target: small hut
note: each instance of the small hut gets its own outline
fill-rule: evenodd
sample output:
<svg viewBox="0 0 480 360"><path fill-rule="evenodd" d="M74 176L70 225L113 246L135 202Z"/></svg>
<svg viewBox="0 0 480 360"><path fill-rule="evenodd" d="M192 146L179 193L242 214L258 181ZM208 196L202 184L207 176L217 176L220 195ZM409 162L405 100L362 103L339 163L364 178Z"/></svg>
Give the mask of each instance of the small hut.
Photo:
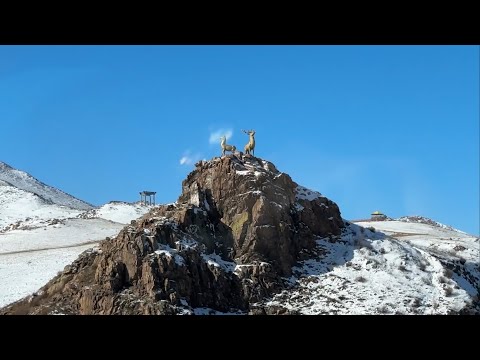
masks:
<svg viewBox="0 0 480 360"><path fill-rule="evenodd" d="M140 194L141 199L140 202L145 205L155 205L155 198L156 192L148 191L144 191L140 192Z"/></svg>
<svg viewBox="0 0 480 360"><path fill-rule="evenodd" d="M371 220L374 221L383 221L387 219L387 216L379 211L376 211L371 214Z"/></svg>

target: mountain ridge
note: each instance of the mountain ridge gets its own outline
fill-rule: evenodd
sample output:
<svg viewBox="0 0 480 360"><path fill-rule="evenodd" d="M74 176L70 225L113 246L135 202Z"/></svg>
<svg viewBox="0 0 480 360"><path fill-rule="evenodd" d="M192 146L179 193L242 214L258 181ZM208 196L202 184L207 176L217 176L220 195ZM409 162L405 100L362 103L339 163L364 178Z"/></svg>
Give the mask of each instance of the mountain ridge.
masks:
<svg viewBox="0 0 480 360"><path fill-rule="evenodd" d="M451 230L462 233L467 234L467 232L462 231L449 225L444 224L427 217L419 215L406 215L408 216L403 216L393 220L407 222L422 223L446 229Z"/></svg>
<svg viewBox="0 0 480 360"><path fill-rule="evenodd" d="M153 207L148 213L123 228L117 236L103 240L99 247L84 253L32 296L16 302L2 309L0 314L206 314L229 313L254 314L322 314L351 313L374 314L397 313L414 314L479 313L478 288L480 273L478 262L478 239L456 231L423 224L394 221L383 221L354 224L343 219L337 205L318 192L302 187L268 161L251 156L226 155L207 161L200 161L182 183L182 191L176 203Z"/></svg>
<svg viewBox="0 0 480 360"><path fill-rule="evenodd" d="M94 206L67 193L59 189L53 187L42 182L26 172L16 169L9 165L1 161L0 162L0 181L4 181L10 185L25 191L27 191L35 194L46 201L50 203L69 207L73 209L82 210L89 210L95 207Z"/></svg>

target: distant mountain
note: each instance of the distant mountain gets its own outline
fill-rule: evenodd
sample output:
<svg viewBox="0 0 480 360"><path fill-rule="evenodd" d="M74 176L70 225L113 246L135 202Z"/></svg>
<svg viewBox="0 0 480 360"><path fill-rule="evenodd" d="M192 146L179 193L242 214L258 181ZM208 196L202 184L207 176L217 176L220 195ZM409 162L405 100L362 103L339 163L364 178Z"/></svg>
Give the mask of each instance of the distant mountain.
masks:
<svg viewBox="0 0 480 360"><path fill-rule="evenodd" d="M60 190L45 184L24 171L17 170L5 163L0 161L0 181L3 181L3 185L10 185L14 187L36 195L47 203L59 205L78 210L88 210L93 208L93 205L79 199Z"/></svg>
<svg viewBox="0 0 480 360"><path fill-rule="evenodd" d="M34 193L20 189L4 181L0 180L0 233L10 230L19 229L23 229L42 226L52 219L63 219L76 216L82 211L64 206L58 205L46 200Z"/></svg>
<svg viewBox="0 0 480 360"><path fill-rule="evenodd" d="M423 216L415 215L413 216L404 216L394 220L405 222L424 224L430 225L436 227L459 232L463 233L465 233L461 231L450 226L446 225L443 224Z"/></svg>

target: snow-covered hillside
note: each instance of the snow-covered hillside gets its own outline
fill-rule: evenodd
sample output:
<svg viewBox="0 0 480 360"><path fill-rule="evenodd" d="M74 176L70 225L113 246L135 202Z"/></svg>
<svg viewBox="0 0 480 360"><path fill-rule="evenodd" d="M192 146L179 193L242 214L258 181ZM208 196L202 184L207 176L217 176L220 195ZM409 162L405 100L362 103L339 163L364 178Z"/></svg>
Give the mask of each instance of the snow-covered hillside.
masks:
<svg viewBox="0 0 480 360"><path fill-rule="evenodd" d="M437 226L413 222L389 221L369 222L349 225L338 239L318 239L318 257L301 262L294 269L294 275L287 280L291 286L264 303L270 306L282 306L291 311L297 311L303 314L445 314L459 311L478 301L480 287L479 248L479 239L463 233Z"/></svg>
<svg viewBox="0 0 480 360"><path fill-rule="evenodd" d="M414 216L404 216L394 220L398 221L411 223L415 223L431 225L435 227L443 228L443 229L455 231L463 233L465 232L463 232L450 226L446 225L443 224L428 218L421 216L416 215Z"/></svg>
<svg viewBox="0 0 480 360"><path fill-rule="evenodd" d="M59 190L44 184L24 172L16 170L0 161L0 307L34 292L76 258L82 252L93 247L107 236L114 236L127 224L149 211L153 207L136 204L112 202L95 209L90 205Z"/></svg>
<svg viewBox="0 0 480 360"><path fill-rule="evenodd" d="M472 311L480 314L479 294L480 290L480 239L424 217L410 216L395 220L351 222L346 221L341 234L317 239L315 251L300 253L302 260L294 265L292 277L282 279L286 286L282 291L252 306L304 314L446 314ZM75 198L41 183L30 176L0 163L0 202L0 307L35 292L87 249L94 252L96 244L107 237L113 237L127 224L145 214L154 208L137 203L113 202L87 211L59 204ZM202 253L201 258L207 265L240 276L258 265L241 262L225 261L219 255ZM184 262L179 249L192 249L200 244L192 239L192 243L180 243L178 250L161 244L155 254L171 258L182 267ZM300 202L319 200L323 195L297 185L293 207L298 211L306 211ZM191 309L184 299L180 302L184 314L219 314L219 312L206 308ZM32 184L40 186L50 194L65 194L52 200L37 192ZM151 230L142 229L147 236ZM266 261L259 266L270 266ZM339 223L344 223L338 214Z"/></svg>
<svg viewBox="0 0 480 360"><path fill-rule="evenodd" d="M47 202L80 210L87 210L93 208L93 206L66 193L60 190L45 184L36 179L27 173L13 168L5 163L0 161L0 180L9 184L17 188L37 195L42 198Z"/></svg>
<svg viewBox="0 0 480 360"><path fill-rule="evenodd" d="M91 209L77 216L80 218L86 219L97 218L101 218L109 220L115 222L119 223L128 224L132 221L142 216L152 209L152 206L148 205L144 205L139 203L131 203L115 201L112 201L98 208Z"/></svg>
<svg viewBox="0 0 480 360"><path fill-rule="evenodd" d="M80 253L95 246L99 241L103 240L108 236L115 236L125 225L102 219L65 219L58 222L48 224L28 230L13 230L0 234L0 307L33 293L52 278L67 265L77 258Z"/></svg>
<svg viewBox="0 0 480 360"><path fill-rule="evenodd" d="M27 229L42 226L47 223L52 219L63 219L76 216L82 211L70 208L48 202L34 193L28 192L12 186L5 182L0 181L0 233L14 229Z"/></svg>
<svg viewBox="0 0 480 360"><path fill-rule="evenodd" d="M82 213L77 210L46 203L37 196L11 186L0 186L0 224L7 224L0 233L0 307L8 304L34 292L47 282L74 260L84 251L93 247L107 237L113 237L127 224L147 212L151 207L137 204L119 203L110 203L98 208Z"/></svg>
<svg viewBox="0 0 480 360"><path fill-rule="evenodd" d="M136 204L120 203L110 203L79 215L79 211L51 204L44 204L43 200L30 193L8 186L8 197L11 201L7 203L11 208L8 219L2 215L0 219L13 225L4 227L0 235L0 307L8 304L34 292L47 282L74 260L84 251L92 248L107 237L113 237L127 224L147 212L152 207ZM7 208L1 205L0 212L5 215ZM0 203L2 198L2 186L0 186Z"/></svg>

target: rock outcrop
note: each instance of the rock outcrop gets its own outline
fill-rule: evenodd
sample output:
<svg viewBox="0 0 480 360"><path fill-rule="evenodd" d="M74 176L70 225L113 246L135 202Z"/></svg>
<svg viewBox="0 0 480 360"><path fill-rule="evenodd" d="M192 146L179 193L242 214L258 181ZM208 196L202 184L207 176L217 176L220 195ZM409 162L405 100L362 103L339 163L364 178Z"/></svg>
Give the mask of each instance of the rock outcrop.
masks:
<svg viewBox="0 0 480 360"><path fill-rule="evenodd" d="M330 237L334 242L344 226L338 206L320 194L298 185L286 174L281 172L270 162L250 156L241 158L231 154L223 157L197 163L195 168L183 182L181 195L176 203L156 207L140 219L127 226L114 238L104 240L98 249L87 251L38 292L1 310L0 314L47 314L56 313L79 314L168 314L191 313L198 308L208 308L223 312L240 311L246 313L289 313L283 309L261 309L251 305L282 288L283 277L290 275L293 264L315 248L315 238Z"/></svg>
<svg viewBox="0 0 480 360"><path fill-rule="evenodd" d="M206 162L199 162L195 171L191 173L183 183L182 190L178 203L193 204L206 210L208 218L215 227L221 226L224 231L222 235L226 236L221 243L230 251L234 260L241 264L256 260L269 262L281 273L288 274L300 250L314 247L315 236L338 235L343 224L337 205L318 193L304 188L293 182L289 175L278 171L272 163L255 157L246 158L244 162L234 156L219 158Z"/></svg>

